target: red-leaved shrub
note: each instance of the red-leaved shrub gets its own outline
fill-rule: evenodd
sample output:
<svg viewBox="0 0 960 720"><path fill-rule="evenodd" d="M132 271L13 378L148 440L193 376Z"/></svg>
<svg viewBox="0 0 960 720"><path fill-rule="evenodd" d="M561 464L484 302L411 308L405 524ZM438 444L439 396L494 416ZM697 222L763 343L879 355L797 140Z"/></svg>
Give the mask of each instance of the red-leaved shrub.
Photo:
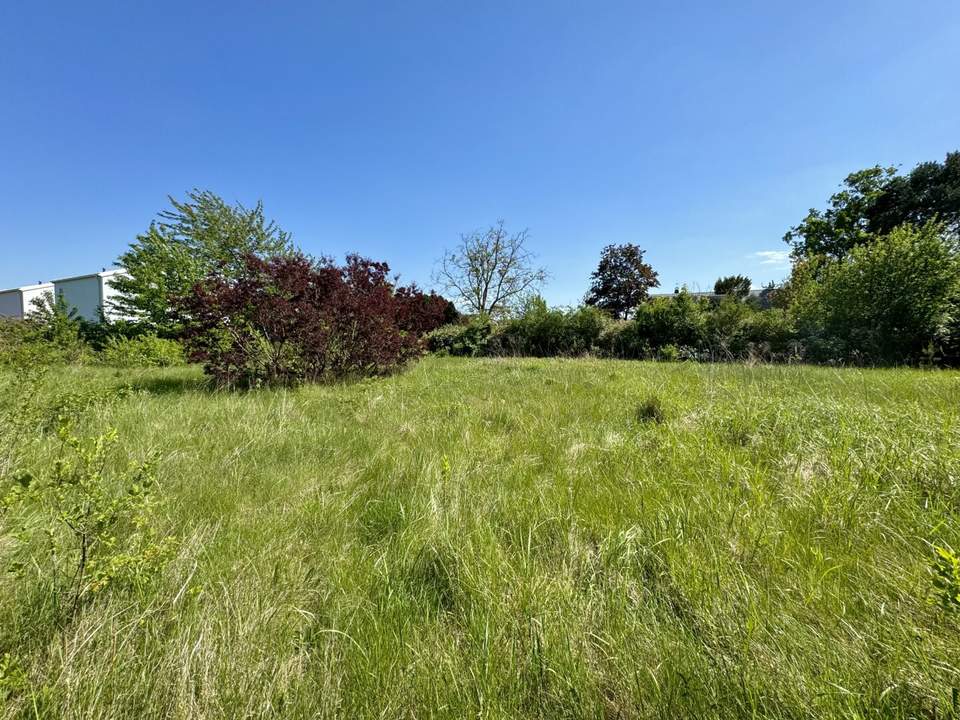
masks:
<svg viewBox="0 0 960 720"><path fill-rule="evenodd" d="M435 295L425 295L414 286L397 288L389 281L387 264L350 255L342 267L327 259L313 261L301 255L281 255L265 258L249 255L239 276L229 279L213 274L193 287L190 293L176 302L184 329L183 340L192 361L204 363L205 369L221 386L249 386L329 380L349 376L385 374L422 352L422 334L442 324L446 301Z"/></svg>

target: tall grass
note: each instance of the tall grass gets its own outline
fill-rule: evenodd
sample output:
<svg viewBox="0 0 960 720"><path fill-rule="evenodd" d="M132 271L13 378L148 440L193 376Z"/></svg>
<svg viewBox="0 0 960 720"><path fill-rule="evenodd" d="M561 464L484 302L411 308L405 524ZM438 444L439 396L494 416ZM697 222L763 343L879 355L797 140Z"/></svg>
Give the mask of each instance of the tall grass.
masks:
<svg viewBox="0 0 960 720"><path fill-rule="evenodd" d="M22 682L8 692L2 716L171 718L275 717L416 718L948 717L960 682L960 617L934 602L933 545L960 548L960 375L946 372L662 364L583 360L465 360L429 358L396 377L345 385L231 394L206 391L195 368L116 372L93 368L64 370L44 392L132 385L133 391L86 412L89 432L116 426L121 440L116 467L156 454L166 528L180 539L179 554L150 593L106 593L63 629L48 628L34 608L44 589L0 579L0 646L22 670ZM42 467L52 448L32 445L30 462Z"/></svg>

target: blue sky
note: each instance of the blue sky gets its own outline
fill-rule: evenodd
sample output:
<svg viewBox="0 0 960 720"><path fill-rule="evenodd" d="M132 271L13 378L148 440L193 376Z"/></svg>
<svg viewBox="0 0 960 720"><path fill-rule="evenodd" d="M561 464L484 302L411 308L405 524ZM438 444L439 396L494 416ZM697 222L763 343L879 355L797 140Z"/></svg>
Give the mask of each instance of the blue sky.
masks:
<svg viewBox="0 0 960 720"><path fill-rule="evenodd" d="M707 288L718 275L742 271L759 283L787 275L785 265L772 260L785 250L781 235L812 206L821 206L847 172L877 163L910 166L960 147L960 5L956 0L833 2L280 2L1 3L0 8L0 288L107 267L172 195L200 186L249 205L258 200L311 254L356 252L389 262L405 278L429 286L434 260L463 233L504 218L510 228L530 227L532 248L552 276L543 293L552 305L578 302L605 243L641 244L668 291L678 282Z"/></svg>

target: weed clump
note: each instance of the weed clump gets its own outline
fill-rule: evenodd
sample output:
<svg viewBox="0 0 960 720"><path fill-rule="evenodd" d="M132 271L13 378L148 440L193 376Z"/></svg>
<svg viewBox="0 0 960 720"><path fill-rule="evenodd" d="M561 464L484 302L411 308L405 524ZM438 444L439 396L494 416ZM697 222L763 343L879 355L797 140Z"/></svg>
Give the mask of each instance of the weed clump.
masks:
<svg viewBox="0 0 960 720"><path fill-rule="evenodd" d="M933 567L934 575L934 584L941 606L946 610L954 612L960 611L960 558L949 549L937 546L935 547L936 557Z"/></svg>
<svg viewBox="0 0 960 720"><path fill-rule="evenodd" d="M459 576L459 561L449 550L428 544L419 551L406 571L406 578L411 594L439 612L452 612L460 601Z"/></svg>
<svg viewBox="0 0 960 720"><path fill-rule="evenodd" d="M665 407L660 397L652 394L640 402L635 411L635 418L638 422L645 423L650 422L658 424L664 423L667 418Z"/></svg>

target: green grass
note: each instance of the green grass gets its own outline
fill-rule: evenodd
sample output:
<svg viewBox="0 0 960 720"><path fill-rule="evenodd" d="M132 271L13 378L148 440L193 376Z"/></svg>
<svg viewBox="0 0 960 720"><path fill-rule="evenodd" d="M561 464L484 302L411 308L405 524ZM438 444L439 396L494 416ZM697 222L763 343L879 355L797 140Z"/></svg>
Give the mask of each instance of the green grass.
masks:
<svg viewBox="0 0 960 720"><path fill-rule="evenodd" d="M27 685L8 697L2 716L185 718L295 717L403 718L947 717L960 679L960 617L934 603L933 544L960 547L960 375L953 372L641 363L592 360L464 360L428 358L399 376L347 385L230 394L205 391L196 368L143 371L68 368L49 380L46 392L133 384L135 393L87 413L86 431L118 428L116 467L158 452L164 526L181 539L179 553L151 593L106 592L61 631L32 624L21 579L0 579L0 653L10 652L27 674ZM30 462L42 467L52 451L52 439L31 450Z"/></svg>

